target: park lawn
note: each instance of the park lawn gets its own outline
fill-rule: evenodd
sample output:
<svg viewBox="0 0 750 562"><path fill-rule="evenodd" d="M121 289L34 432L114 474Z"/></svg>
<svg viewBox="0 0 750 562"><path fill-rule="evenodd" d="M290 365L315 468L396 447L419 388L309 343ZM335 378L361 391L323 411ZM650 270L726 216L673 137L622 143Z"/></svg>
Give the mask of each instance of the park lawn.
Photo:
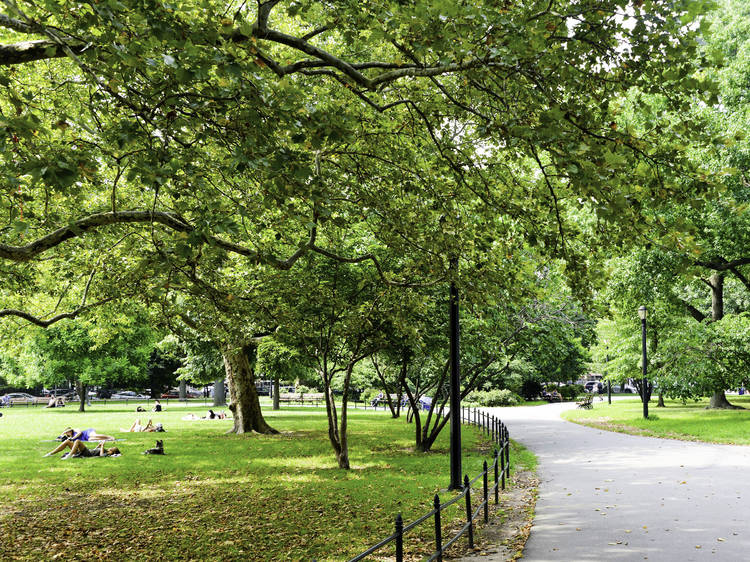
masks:
<svg viewBox="0 0 750 562"><path fill-rule="evenodd" d="M688 403L683 405L681 401L665 400L665 408L656 408L656 399L649 402L649 419L643 419L643 406L639 398L614 402L609 406L606 401L595 401L592 410L575 409L563 413L563 418L585 425L602 429L634 434L706 442L745 445L750 445L750 398L743 396L728 396L730 403L747 408L742 410L707 410L708 399Z"/></svg>
<svg viewBox="0 0 750 562"><path fill-rule="evenodd" d="M67 559L80 558L147 559L342 560L355 555L391 533L395 515L400 512L407 523L431 509L434 494L439 491L442 502L451 496L444 490L449 478L447 427L431 454L422 454L412 451L414 426L377 412L350 411L350 471L339 470L328 440L325 411L316 408L290 407L264 413L281 435L226 435L232 420L185 421L180 418L189 412L205 415L205 407L172 403L160 414L134 414L135 404L95 405L82 414L69 407L51 410L19 407L4 409L0 424L0 559ZM57 444L52 439L68 425L118 436L123 455L117 458L62 459L41 456ZM491 457L488 442L472 429L464 427L464 471L472 477L480 472L482 461ZM432 525L426 522L406 538L404 548L414 556L428 552L432 544ZM136 416L164 423L167 433L119 433L119 428L128 428ZM154 444L156 438L164 439L165 456L139 454ZM458 507L446 513L445 530L453 527L463 512ZM519 458L531 463L528 453Z"/></svg>

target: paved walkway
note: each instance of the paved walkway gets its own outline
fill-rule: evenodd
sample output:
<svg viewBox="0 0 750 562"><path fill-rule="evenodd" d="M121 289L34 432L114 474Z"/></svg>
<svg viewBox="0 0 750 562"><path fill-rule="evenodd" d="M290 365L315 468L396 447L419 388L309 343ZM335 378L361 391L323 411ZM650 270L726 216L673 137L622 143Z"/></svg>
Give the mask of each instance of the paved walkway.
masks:
<svg viewBox="0 0 750 562"><path fill-rule="evenodd" d="M750 447L703 444L626 435L588 428L564 421L558 415L571 404L552 404L547 406L508 408L487 408L507 424L512 438L524 444L538 456L540 485L536 514L524 554L524 561L649 560L658 562L715 560L720 561L749 561L750 557L750 494L743 491L750 486Z"/></svg>

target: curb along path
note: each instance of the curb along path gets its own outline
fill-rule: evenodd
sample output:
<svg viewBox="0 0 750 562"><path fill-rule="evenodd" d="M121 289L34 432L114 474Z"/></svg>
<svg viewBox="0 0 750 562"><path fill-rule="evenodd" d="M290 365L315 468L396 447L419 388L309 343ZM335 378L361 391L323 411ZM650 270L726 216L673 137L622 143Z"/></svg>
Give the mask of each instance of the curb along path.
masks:
<svg viewBox="0 0 750 562"><path fill-rule="evenodd" d="M680 562L710 560L733 561L750 560L750 492L746 499L744 490L750 470L750 447L704 444L626 435L594 429L563 421L559 413L576 405L567 403L533 407L485 408L506 423L512 438L529 448L539 459L538 475L540 482L536 513L523 559L542 562L601 560Z"/></svg>

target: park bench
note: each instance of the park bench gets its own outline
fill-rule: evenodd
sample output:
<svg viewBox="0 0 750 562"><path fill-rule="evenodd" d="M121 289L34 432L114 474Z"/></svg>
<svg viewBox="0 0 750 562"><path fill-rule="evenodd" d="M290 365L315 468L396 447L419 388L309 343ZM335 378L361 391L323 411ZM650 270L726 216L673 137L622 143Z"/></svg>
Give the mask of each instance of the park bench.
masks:
<svg viewBox="0 0 750 562"><path fill-rule="evenodd" d="M325 393L279 393L279 402L290 403L297 403L302 404L307 403L311 403L315 404L324 401L325 397Z"/></svg>
<svg viewBox="0 0 750 562"><path fill-rule="evenodd" d="M592 404L594 396L592 392L591 394L587 394L584 398L577 402L577 408L591 409L593 404Z"/></svg>
<svg viewBox="0 0 750 562"><path fill-rule="evenodd" d="M389 403L385 396L380 397L376 397L371 400L371 404L374 408L379 405L383 405ZM394 406L398 404L399 400L399 394L389 394L391 402ZM406 395L401 396L402 405L406 405L408 402Z"/></svg>

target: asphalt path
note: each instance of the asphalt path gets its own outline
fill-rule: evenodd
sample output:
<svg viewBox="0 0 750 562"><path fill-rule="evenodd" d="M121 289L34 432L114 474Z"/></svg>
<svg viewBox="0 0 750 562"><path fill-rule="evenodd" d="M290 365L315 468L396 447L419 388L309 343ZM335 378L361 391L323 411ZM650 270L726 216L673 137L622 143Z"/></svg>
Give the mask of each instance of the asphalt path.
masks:
<svg viewBox="0 0 750 562"><path fill-rule="evenodd" d="M559 413L575 404L551 404L546 406L486 409L506 422L511 438L527 446L538 458L539 494L532 528L522 559L531 561L648 560L661 562L717 560L724 561L750 561L750 503L743 490L750 485L750 447L706 444L627 435L588 428L562 420Z"/></svg>

